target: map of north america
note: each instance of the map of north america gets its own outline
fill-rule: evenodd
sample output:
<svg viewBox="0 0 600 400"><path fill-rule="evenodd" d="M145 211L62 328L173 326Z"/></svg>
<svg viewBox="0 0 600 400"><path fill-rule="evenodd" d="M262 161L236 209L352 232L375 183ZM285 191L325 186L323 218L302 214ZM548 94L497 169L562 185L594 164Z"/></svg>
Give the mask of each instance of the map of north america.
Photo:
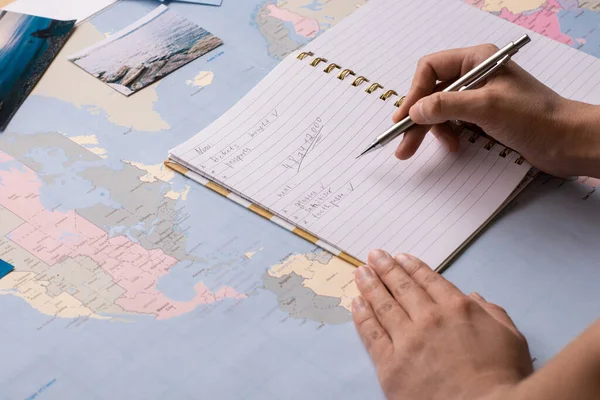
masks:
<svg viewBox="0 0 600 400"><path fill-rule="evenodd" d="M169 217L173 211L168 198L158 207L166 216L157 215L155 210L144 210L144 202L136 198L136 191L148 196L147 183L141 182L132 188L122 188L130 192L121 198L126 207L112 210L100 204L86 209L61 211L59 203L50 210L41 203L40 192L43 183L53 177L40 178L35 171L0 150L0 219L2 232L3 258L9 258L17 267L17 271L0 282L0 293L17 294L46 314L69 317L86 316L96 318L134 313L166 319L191 311L200 304L208 304L226 298L245 298L230 287L223 287L214 294L201 282L195 284L196 296L188 302L173 301L156 288L157 281L182 259L191 257L180 250L186 238L175 231ZM155 236L139 233L137 243L125 235L111 235L92 220L104 226L142 226L149 216L159 228ZM2 137L2 149L10 139L13 153L20 139L42 142L50 138L54 146L64 143L70 148L69 139L50 134L35 136ZM97 183L118 191L118 185L128 181L116 178L108 171L88 169L86 174L97 175ZM145 173L125 165L126 170L141 177ZM102 182L101 176L105 176L113 182ZM32 143L25 145L28 149Z"/></svg>

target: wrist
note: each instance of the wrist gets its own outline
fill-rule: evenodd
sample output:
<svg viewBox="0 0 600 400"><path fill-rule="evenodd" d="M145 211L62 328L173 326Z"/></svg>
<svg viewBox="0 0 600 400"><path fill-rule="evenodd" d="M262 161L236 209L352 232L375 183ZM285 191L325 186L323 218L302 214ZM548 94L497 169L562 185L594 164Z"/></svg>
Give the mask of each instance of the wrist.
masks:
<svg viewBox="0 0 600 400"><path fill-rule="evenodd" d="M514 399L513 393L515 393L519 384L526 377L515 371L505 370L507 371L494 371L487 374L473 376L473 380L463 382L462 386L469 389L465 390L460 400L470 400L474 399L481 400L495 400Z"/></svg>
<svg viewBox="0 0 600 400"><path fill-rule="evenodd" d="M518 385L518 383L513 384L508 384L500 385L491 389L488 393L482 396L477 398L477 400L506 400L508 399L513 400L517 400L516 394Z"/></svg>
<svg viewBox="0 0 600 400"><path fill-rule="evenodd" d="M597 178L600 178L600 106L592 105L565 99L563 99L564 103L559 112L557 125L563 130L562 138L559 142L559 158L565 161L565 172L569 175L589 176Z"/></svg>

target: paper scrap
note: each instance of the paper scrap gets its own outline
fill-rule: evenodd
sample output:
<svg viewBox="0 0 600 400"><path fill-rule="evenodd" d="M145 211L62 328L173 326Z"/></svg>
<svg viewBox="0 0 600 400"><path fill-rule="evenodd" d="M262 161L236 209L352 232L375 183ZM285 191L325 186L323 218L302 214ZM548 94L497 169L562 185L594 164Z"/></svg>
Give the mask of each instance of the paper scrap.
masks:
<svg viewBox="0 0 600 400"><path fill-rule="evenodd" d="M14 267L10 264L2 260L0 260L0 280L14 270Z"/></svg>
<svg viewBox="0 0 600 400"><path fill-rule="evenodd" d="M60 20L77 20L77 22L81 22L114 4L120 0L0 0L0 7L4 7L4 10L25 14Z"/></svg>
<svg viewBox="0 0 600 400"><path fill-rule="evenodd" d="M175 2L188 3L199 4L206 5L219 6L222 4L222 0L174 0ZM164 3L166 1L164 0L159 0Z"/></svg>

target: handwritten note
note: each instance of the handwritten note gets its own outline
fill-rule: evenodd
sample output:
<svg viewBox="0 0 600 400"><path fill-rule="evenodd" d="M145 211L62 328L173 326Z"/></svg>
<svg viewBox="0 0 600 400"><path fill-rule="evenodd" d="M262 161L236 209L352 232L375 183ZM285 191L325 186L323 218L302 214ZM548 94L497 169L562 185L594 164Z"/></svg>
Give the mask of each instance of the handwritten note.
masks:
<svg viewBox="0 0 600 400"><path fill-rule="evenodd" d="M369 249L383 248L391 252L409 252L422 258L433 267L439 266L498 211L527 175L530 167L520 156L482 138L471 138L469 133L462 134L460 152L450 154L429 134L412 159L400 161L394 157L395 143L375 153L356 160L356 156L392 123L391 116L396 109L394 102L409 89L416 63L422 56L440 50L489 42L502 46L525 33L523 29L455 0L373 0L302 49L315 55L301 60L296 58L300 50L287 58L233 108L196 136L171 151L170 157L212 180L359 259L365 260ZM549 86L575 99L600 103L600 61L530 32L533 42L514 58L521 65ZM342 66L327 73L326 68L332 62ZM393 90L399 95L382 96L387 90ZM328 60L316 64L316 56ZM433 8L439 11L434 16L428 11ZM340 75L345 68L352 71Z"/></svg>

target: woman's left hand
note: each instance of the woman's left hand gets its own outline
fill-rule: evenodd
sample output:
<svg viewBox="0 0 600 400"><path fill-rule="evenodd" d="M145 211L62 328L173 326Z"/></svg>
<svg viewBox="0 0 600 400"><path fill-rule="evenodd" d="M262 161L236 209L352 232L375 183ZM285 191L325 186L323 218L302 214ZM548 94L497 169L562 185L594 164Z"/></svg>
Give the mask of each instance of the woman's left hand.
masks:
<svg viewBox="0 0 600 400"><path fill-rule="evenodd" d="M360 267L356 273L356 282L362 295L353 301L353 315L357 330L376 367L381 385L388 399L434 400L439 399L483 399L510 398L507 392L532 372L532 363L526 340L503 309L486 301L477 294L465 295L453 285L422 262L412 256L400 254L393 258L386 252L379 250L370 253L367 266Z"/></svg>

